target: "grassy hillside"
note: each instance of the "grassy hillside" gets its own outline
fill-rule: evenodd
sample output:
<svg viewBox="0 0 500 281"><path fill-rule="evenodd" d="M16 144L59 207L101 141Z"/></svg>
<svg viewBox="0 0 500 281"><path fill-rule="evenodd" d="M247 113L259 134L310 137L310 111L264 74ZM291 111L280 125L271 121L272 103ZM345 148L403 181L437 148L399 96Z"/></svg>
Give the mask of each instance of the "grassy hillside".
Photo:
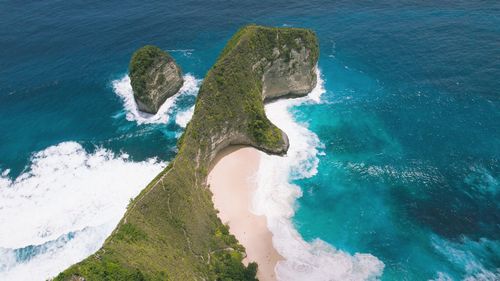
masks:
<svg viewBox="0 0 500 281"><path fill-rule="evenodd" d="M287 56L291 50L305 47L310 49L313 66L318 57L318 45L314 33L308 30L291 28L270 28L251 25L242 28L230 40L215 64L208 72L200 89L193 117L178 144L178 154L168 167L152 181L130 205L124 217L100 250L91 256L61 273L55 280L70 280L79 276L89 280L255 280L256 265L244 266L241 261L244 255L244 249L221 222L211 200L211 194L206 185L206 179L210 164L217 152L229 144L247 144L268 152L280 154L285 153L288 146L283 133L266 118L263 106L262 87L262 77L265 67L260 61L273 61L273 49L278 48L281 56Z"/></svg>

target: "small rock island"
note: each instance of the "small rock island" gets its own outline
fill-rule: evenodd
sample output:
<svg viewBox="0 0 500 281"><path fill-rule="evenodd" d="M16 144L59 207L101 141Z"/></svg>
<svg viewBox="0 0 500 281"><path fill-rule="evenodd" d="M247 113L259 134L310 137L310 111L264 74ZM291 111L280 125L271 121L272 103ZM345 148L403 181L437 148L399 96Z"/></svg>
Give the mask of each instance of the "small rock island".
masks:
<svg viewBox="0 0 500 281"><path fill-rule="evenodd" d="M230 145L240 144L249 145L271 154L286 154L288 147L287 136L267 119L264 109L264 101L284 97L305 95L316 86L315 66L320 52L316 36L311 30L296 28L277 28L249 25L239 30L227 43L214 66L208 71L198 94L193 117L178 142L178 154L162 172L131 202L123 218L99 251L59 274L54 280L256 280L257 264L251 263L247 266L243 265L245 250L218 217L212 201L212 196L207 184L207 177L211 163L220 150ZM156 59L168 61L155 47L147 47L135 54L131 64L131 78L140 83L133 83L134 90L139 89L140 94L159 85L168 63L158 63ZM150 105L149 99L138 99L143 103ZM144 60L144 65L135 63Z"/></svg>
<svg viewBox="0 0 500 281"><path fill-rule="evenodd" d="M137 104L139 110L151 114L155 114L166 99L177 93L182 86L183 82L182 73L180 68L169 54L155 46L147 45L137 50L132 57L129 66L129 75L131 80L131 84L134 94L134 98Z"/></svg>

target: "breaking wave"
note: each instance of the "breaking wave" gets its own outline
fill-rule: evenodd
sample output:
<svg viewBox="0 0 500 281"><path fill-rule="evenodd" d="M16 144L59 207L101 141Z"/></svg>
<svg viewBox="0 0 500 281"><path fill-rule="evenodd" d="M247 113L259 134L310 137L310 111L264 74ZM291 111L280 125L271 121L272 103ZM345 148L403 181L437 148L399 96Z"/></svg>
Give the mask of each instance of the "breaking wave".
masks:
<svg viewBox="0 0 500 281"><path fill-rule="evenodd" d="M178 98L183 95L197 95L202 79L197 79L192 75L188 73L183 76L184 82L179 92L165 101L156 114L150 114L139 111L133 95L133 91L130 82L130 77L127 75L120 79L112 81L112 85L115 93L121 98L124 104L126 119L130 121L134 121L140 124L152 124L150 123L164 124L168 123L170 116Z"/></svg>
<svg viewBox="0 0 500 281"><path fill-rule="evenodd" d="M185 128L192 117L194 113L194 106L193 106L188 109L184 111L179 112L176 116L176 122L180 127Z"/></svg>
<svg viewBox="0 0 500 281"><path fill-rule="evenodd" d="M305 98L278 100L265 106L267 117L277 126L287 133L290 143L288 153L284 157L267 155L263 152L256 178L257 184L257 189L254 196L252 211L260 215L266 215L268 226L273 234L273 244L276 249L286 260L279 262L275 270L279 280L369 280L378 278L382 273L384 264L374 256L370 254L357 253L353 255L337 249L318 238L310 243L304 240L295 228L291 220L294 214L294 206L296 199L302 196L301 188L291 183L292 180L314 176L317 172L319 150L322 145L317 136L307 128L307 124L300 124L295 121L293 116L289 111L291 107L303 104L313 104L321 102L321 96L325 91L319 70L317 70L318 82L314 90Z"/></svg>
<svg viewBox="0 0 500 281"><path fill-rule="evenodd" d="M115 227L123 215L129 202L165 167L166 163L153 159L134 163L125 152L118 155L104 148L98 148L90 154L77 142L64 142L36 153L32 156L30 167L15 179L9 177L9 170L5 170L0 177L0 280L44 280L54 276L69 266L83 259L96 251Z"/></svg>

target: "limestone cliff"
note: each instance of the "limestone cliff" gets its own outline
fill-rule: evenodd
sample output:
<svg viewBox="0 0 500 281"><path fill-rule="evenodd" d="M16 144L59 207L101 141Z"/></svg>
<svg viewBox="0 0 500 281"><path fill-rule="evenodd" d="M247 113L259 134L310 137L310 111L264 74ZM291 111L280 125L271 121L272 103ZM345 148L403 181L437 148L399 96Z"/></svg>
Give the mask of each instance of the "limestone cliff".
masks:
<svg viewBox="0 0 500 281"><path fill-rule="evenodd" d="M266 59L258 62L264 65L263 86L263 96L266 100L270 100L281 97L286 96L292 97L305 95L312 91L316 84L316 74L314 68L315 61L310 57L315 55L300 38L296 38L294 44L296 48L289 49L287 45L273 49L273 56L270 61ZM284 51L285 55L281 55Z"/></svg>
<svg viewBox="0 0 500 281"><path fill-rule="evenodd" d="M169 54L154 46L147 45L141 48L134 53L129 65L129 74L134 95L135 100L140 111L155 114L166 99L177 93L183 84L182 74L180 68Z"/></svg>
<svg viewBox="0 0 500 281"><path fill-rule="evenodd" d="M318 44L314 33L309 30L290 28L270 28L259 26L248 26L239 31L229 42L213 68L208 72L202 85L192 121L185 134L187 137L193 131L199 132L204 130L204 135L210 136L209 149L204 155L208 156L205 161L210 162L221 149L231 144L250 145L269 153L284 154L288 148L288 140L285 134L271 123L265 115L262 101L283 97L304 95L311 91L316 85L315 67L319 53ZM197 106L203 103L219 106ZM212 126L205 127L207 120L211 121Z"/></svg>
<svg viewBox="0 0 500 281"><path fill-rule="evenodd" d="M166 169L152 181L130 205L123 219L99 251L85 260L73 266L58 276L56 280L67 280L78 275L88 280L255 280L256 267L254 263L246 267L241 262L244 255L244 249L221 222L211 200L211 194L206 185L207 174L211 163L218 151L231 144L251 145L268 153L285 154L288 147L286 135L269 121L265 115L263 100L288 95L303 95L315 86L314 69L319 54L316 36L311 30L292 28L273 28L251 25L243 28L234 35L223 50L216 63L208 72L198 94L193 117L178 143L179 152Z"/></svg>

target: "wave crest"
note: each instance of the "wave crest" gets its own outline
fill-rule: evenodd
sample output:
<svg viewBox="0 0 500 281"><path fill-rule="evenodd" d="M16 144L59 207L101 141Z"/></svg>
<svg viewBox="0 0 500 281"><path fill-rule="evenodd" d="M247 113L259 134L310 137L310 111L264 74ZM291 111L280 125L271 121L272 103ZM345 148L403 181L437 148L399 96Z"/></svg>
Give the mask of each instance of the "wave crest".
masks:
<svg viewBox="0 0 500 281"><path fill-rule="evenodd" d="M132 162L125 153L117 155L107 149L99 148L93 153L86 152L81 145L75 142L64 142L36 153L32 156L30 169L12 180L5 171L0 178L0 280L32 280L34 275L41 280L51 277L72 264L78 262L96 251L115 227L125 212L128 203L165 167L166 163L153 159L141 162Z"/></svg>
<svg viewBox="0 0 500 281"><path fill-rule="evenodd" d="M194 107L195 107L194 105L188 109L184 111L179 112L176 116L176 122L180 127L185 128L191 119L194 113Z"/></svg>

